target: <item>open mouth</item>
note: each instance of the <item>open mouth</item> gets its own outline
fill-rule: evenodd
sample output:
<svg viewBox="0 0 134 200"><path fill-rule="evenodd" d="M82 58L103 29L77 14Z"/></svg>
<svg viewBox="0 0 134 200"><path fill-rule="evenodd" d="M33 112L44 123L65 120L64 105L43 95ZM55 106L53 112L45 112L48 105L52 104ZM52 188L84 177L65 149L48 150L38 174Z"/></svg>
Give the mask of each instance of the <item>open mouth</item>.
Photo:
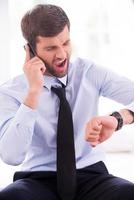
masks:
<svg viewBox="0 0 134 200"><path fill-rule="evenodd" d="M65 60L56 64L56 66L61 68L65 66L66 60L65 58Z"/></svg>

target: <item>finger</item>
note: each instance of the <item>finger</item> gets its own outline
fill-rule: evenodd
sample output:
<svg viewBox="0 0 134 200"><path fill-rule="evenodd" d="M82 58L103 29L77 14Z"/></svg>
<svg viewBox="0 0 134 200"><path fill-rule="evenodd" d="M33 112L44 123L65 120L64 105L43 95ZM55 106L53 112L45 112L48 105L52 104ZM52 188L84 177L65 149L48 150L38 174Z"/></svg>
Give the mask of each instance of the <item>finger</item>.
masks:
<svg viewBox="0 0 134 200"><path fill-rule="evenodd" d="M99 131L102 129L102 124L96 124L93 128L94 130Z"/></svg>
<svg viewBox="0 0 134 200"><path fill-rule="evenodd" d="M26 52L25 62L27 62L31 59L30 56L30 51L28 46L27 43L24 47L24 48Z"/></svg>
<svg viewBox="0 0 134 200"><path fill-rule="evenodd" d="M30 64L37 65L42 65L43 67L44 63L41 61L43 60L41 60L37 57L32 58L29 62Z"/></svg>
<svg viewBox="0 0 134 200"><path fill-rule="evenodd" d="M87 139L94 138L99 138L101 136L98 134L91 134L87 136Z"/></svg>
<svg viewBox="0 0 134 200"><path fill-rule="evenodd" d="M40 60L37 56L31 59L26 63L27 65L27 67L33 67L31 68L36 67L42 66L43 68L44 64L42 61L43 60Z"/></svg>
<svg viewBox="0 0 134 200"><path fill-rule="evenodd" d="M94 138L99 137L99 133L93 133L95 132L88 134L88 132L85 136L85 139L88 140L91 138Z"/></svg>
<svg viewBox="0 0 134 200"><path fill-rule="evenodd" d="M35 68L39 68L44 76L46 69L46 68L43 62L39 62L34 64Z"/></svg>
<svg viewBox="0 0 134 200"><path fill-rule="evenodd" d="M96 142L90 142L90 145L93 147L95 147L99 144L101 143L98 141Z"/></svg>
<svg viewBox="0 0 134 200"><path fill-rule="evenodd" d="M86 141L91 142L95 141L93 142L98 141L99 141L99 137L100 139L99 135L95 136L91 136L87 138L86 137Z"/></svg>
<svg viewBox="0 0 134 200"><path fill-rule="evenodd" d="M100 134L100 130L97 130L97 131L93 129L89 131L88 134L89 135L99 135Z"/></svg>
<svg viewBox="0 0 134 200"><path fill-rule="evenodd" d="M102 126L101 122L99 121L92 120L88 122L86 126L86 128L87 130L91 128L94 130L99 131L101 130Z"/></svg>
<svg viewBox="0 0 134 200"><path fill-rule="evenodd" d="M46 69L45 64L41 69L43 76L45 73Z"/></svg>
<svg viewBox="0 0 134 200"><path fill-rule="evenodd" d="M85 133L86 136L95 135L99 135L100 134L100 130L96 130L92 128L86 128L86 135Z"/></svg>
<svg viewBox="0 0 134 200"><path fill-rule="evenodd" d="M45 74L46 68L44 64L41 60L38 60L34 62L30 60L31 61L28 61L32 63L28 65L31 66L31 69L37 71L35 70L40 69L43 75Z"/></svg>

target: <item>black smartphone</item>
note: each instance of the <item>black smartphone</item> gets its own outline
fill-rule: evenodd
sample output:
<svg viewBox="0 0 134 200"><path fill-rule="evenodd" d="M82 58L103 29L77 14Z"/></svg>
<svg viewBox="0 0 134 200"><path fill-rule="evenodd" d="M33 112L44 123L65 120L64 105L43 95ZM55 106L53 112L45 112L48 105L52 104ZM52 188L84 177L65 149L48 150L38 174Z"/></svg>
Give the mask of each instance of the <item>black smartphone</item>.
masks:
<svg viewBox="0 0 134 200"><path fill-rule="evenodd" d="M30 58L32 58L36 56L36 53L30 43L27 43L27 44L29 48L30 54Z"/></svg>
<svg viewBox="0 0 134 200"><path fill-rule="evenodd" d="M49 71L49 67L48 66L44 61L43 59L38 56L36 52L30 43L27 43L27 44L29 48L30 53L30 57L31 59L36 56L40 58L38 59L41 59L48 71ZM51 72L50 73L51 75Z"/></svg>

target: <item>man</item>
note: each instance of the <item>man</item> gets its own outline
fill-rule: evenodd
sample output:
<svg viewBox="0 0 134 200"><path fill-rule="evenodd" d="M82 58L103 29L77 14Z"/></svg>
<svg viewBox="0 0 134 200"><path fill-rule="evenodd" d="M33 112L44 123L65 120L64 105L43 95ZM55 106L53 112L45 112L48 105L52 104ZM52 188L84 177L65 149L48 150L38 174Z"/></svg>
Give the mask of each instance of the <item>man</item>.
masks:
<svg viewBox="0 0 134 200"><path fill-rule="evenodd" d="M70 23L68 18L63 10L59 6L47 5L38 5L24 15L21 23L22 33L28 44L29 45L25 45L26 55L26 59L24 65L24 75L19 76L1 86L0 91L0 155L2 160L9 165L17 165L22 164L22 172L15 172L14 182L0 192L0 200L56 200L60 199L67 200L75 199L82 200L113 200L134 199L134 184L126 180L112 176L108 172L103 161L103 153L99 144L107 139L124 125L133 123L134 99L134 82L117 75L112 72L97 66L91 61L78 58L75 62L70 62L71 51L70 34L69 36ZM59 109L59 98L53 88L63 88L66 90L66 96L71 108L73 119L74 139L75 151L76 171L74 166L72 175L68 175L70 184L66 185L64 181L66 174L62 180L65 185L59 184L60 190L57 188L60 171L62 174L62 168L58 171L57 163L58 155L57 150L59 143L57 137L60 127L58 118ZM124 109L117 111L105 116L97 116L98 106L98 100L101 95L107 97L125 105ZM72 147L68 147L68 152L67 156L61 156L62 158L66 157L70 158L74 153L69 151ZM71 130L66 138L66 144L70 145L68 138ZM70 163L67 171L71 172L72 168ZM62 127L63 135L68 127L67 125L66 128ZM29 56L31 51L33 51L34 57ZM62 161L63 168L66 168L64 161ZM66 116L64 116L64 123L66 123ZM74 177L74 184L72 184L72 177ZM65 152L63 147L61 151Z"/></svg>

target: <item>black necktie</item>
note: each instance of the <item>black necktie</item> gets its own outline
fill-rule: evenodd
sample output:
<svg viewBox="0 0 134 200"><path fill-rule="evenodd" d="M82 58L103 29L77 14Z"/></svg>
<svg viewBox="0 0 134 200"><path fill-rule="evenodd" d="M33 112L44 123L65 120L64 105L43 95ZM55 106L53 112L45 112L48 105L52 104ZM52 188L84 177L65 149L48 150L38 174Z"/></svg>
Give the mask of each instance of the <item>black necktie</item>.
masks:
<svg viewBox="0 0 134 200"><path fill-rule="evenodd" d="M71 200L73 199L75 195L76 185L76 170L75 159L74 140L73 123L71 109L65 95L65 89L64 87L60 88L56 88L52 87L52 91L59 97L60 102L59 113L57 129L57 186L58 192L60 196L63 200Z"/></svg>

